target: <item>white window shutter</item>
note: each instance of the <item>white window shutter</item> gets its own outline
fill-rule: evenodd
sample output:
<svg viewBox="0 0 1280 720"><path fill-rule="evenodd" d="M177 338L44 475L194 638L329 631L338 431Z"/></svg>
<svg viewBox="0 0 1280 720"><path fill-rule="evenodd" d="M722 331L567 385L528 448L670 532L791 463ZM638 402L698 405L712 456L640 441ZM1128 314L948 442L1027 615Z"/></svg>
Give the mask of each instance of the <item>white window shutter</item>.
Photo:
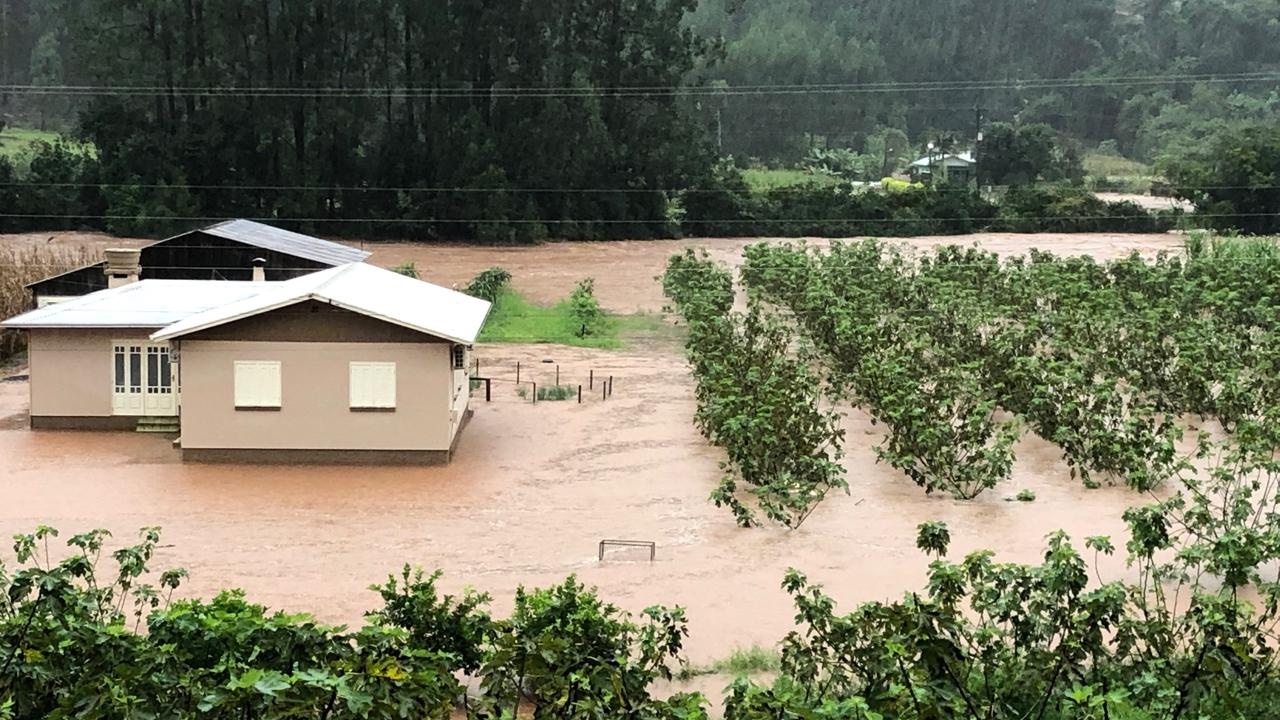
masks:
<svg viewBox="0 0 1280 720"><path fill-rule="evenodd" d="M282 395L281 386L281 363L277 361L236 361L234 365L234 403L236 407L257 408L277 408L281 406Z"/></svg>
<svg viewBox="0 0 1280 720"><path fill-rule="evenodd" d="M351 408L370 409L394 409L396 405L396 364L385 362L350 362L349 403Z"/></svg>

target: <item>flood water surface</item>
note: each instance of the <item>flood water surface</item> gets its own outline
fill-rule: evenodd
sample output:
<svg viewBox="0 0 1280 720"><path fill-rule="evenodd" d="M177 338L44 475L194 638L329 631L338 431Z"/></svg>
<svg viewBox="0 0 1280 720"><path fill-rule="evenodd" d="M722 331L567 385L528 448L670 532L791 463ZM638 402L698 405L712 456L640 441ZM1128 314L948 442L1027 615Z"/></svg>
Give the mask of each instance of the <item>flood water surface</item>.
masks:
<svg viewBox="0 0 1280 720"><path fill-rule="evenodd" d="M550 383L554 366L539 362L548 357L559 363L562 383L586 384L589 370L615 378L611 400L584 389L584 401L532 403L516 395L513 383L495 382L491 404L478 394L475 414L452 465L432 468L255 467L181 464L166 439L141 434L28 431L23 426L26 383L0 383L0 535L48 524L69 532L106 526L123 542L140 526L160 525L164 536L156 566L183 566L192 572L184 593L205 597L225 587L243 587L253 599L273 607L312 612L327 622L356 623L378 600L367 588L407 563L443 570L445 591L471 586L493 593L497 612L507 610L516 585L549 585L575 573L611 601L634 611L659 603L684 605L691 621L690 657L699 663L725 656L736 647L777 642L791 627L793 612L779 584L788 567L801 568L848 606L860 600L891 599L923 585L926 560L914 549L915 527L935 518L950 524L956 554L991 547L1003 560L1036 561L1048 531L1064 527L1076 537L1121 532L1120 513L1141 499L1122 489L1087 490L1069 479L1057 450L1035 438L1023 440L1013 481L969 504L926 495L898 473L876 463L872 448L880 436L864 415L852 410L847 420L849 495L831 495L799 531L736 528L728 512L706 501L719 476L720 453L703 442L692 426L693 402L685 364L674 345L615 352L527 346L482 346L477 351L487 375L513 381L516 360L522 361L522 378ZM598 562L601 539L651 540L657 547L654 563L645 550L612 550ZM1034 504L1005 501L1023 487L1036 491Z"/></svg>
<svg viewBox="0 0 1280 720"><path fill-rule="evenodd" d="M574 573L609 600L635 612L656 603L686 606L690 621L689 655L697 663L723 657L736 647L777 642L792 628L793 609L779 585L788 568L802 569L850 609L858 600L890 600L923 586L927 562L914 547L916 525L934 519L950 524L954 555L989 547L1004 561L1039 561L1046 533L1061 527L1079 541L1091 534L1121 535L1123 509L1145 500L1121 487L1089 491L1070 479L1058 449L1032 436L1021 441L1013 480L969 503L927 496L900 474L874 461L879 431L856 409L847 416L846 464L850 493L830 496L799 530L736 528L728 511L713 507L706 498L719 480L721 453L705 444L693 426L692 382L677 342L655 336L616 352L515 345L477 347L483 375L495 378L492 403L474 396L476 413L450 466L429 468L182 465L166 438L133 433L75 433L26 430L27 383L0 381L0 536L51 524L67 534L95 527L110 528L121 544L143 525L164 528L156 567L183 566L192 574L182 592L202 597L235 586L270 607L311 612L327 622L356 623L379 601L367 588L407 563L444 571L442 589L455 593L468 585L494 594L494 611L506 612L516 585L551 585ZM497 264L512 270L515 285L536 301L562 298L579 278L594 275L601 300L613 310L659 310L663 302L656 277L671 253L700 244L725 261L736 259L747 240L556 244L507 250L400 245L370 245L379 265L414 260L426 280L462 284L479 270ZM987 236L983 243L1005 253L1035 247L1104 256L1175 248L1181 239L1168 236ZM532 403L517 395L512 381L519 361L523 379L549 384L558 363L563 384L587 384L589 377L614 377L614 396L601 400L599 385L584 389L584 401ZM655 562L642 550L616 550L596 559L601 539L654 541ZM1035 491L1032 504L1008 501L1022 488ZM917 247L956 241L954 237L913 240ZM1103 572L1123 573L1122 563L1112 562Z"/></svg>

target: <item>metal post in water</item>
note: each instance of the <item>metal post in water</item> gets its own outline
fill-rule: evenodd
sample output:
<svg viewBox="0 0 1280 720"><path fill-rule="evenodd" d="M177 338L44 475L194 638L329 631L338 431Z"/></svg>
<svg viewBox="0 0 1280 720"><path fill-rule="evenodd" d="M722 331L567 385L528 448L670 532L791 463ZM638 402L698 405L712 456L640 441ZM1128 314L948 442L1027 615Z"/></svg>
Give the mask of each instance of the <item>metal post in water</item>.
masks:
<svg viewBox="0 0 1280 720"><path fill-rule="evenodd" d="M555 367L555 385L558 386L560 385L560 371L558 363Z"/></svg>
<svg viewBox="0 0 1280 720"><path fill-rule="evenodd" d="M537 382L532 382L533 393L532 394L532 401L534 405L537 401Z"/></svg>
<svg viewBox="0 0 1280 720"><path fill-rule="evenodd" d="M589 378L588 389L594 389L594 371L592 368L589 372Z"/></svg>
<svg viewBox="0 0 1280 720"><path fill-rule="evenodd" d="M577 400L578 398L578 404L582 404L582 386L580 383L578 386Z"/></svg>
<svg viewBox="0 0 1280 720"><path fill-rule="evenodd" d="M607 386L608 396L612 397L613 385L613 376L609 376Z"/></svg>
<svg viewBox="0 0 1280 720"><path fill-rule="evenodd" d="M516 376L516 383L519 384L520 382L521 370L521 366L520 361L517 361Z"/></svg>

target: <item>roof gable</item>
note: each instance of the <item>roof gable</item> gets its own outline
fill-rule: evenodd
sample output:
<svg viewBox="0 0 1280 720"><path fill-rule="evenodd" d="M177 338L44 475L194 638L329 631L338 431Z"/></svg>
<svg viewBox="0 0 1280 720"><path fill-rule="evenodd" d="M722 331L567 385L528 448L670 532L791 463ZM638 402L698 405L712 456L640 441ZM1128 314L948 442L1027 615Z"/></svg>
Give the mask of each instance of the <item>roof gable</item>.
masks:
<svg viewBox="0 0 1280 720"><path fill-rule="evenodd" d="M173 339L310 300L328 303L345 310L450 341L469 344L474 342L489 312L490 304L486 301L383 269L360 263L353 263L278 283L267 292L197 314L166 327L151 337L157 340Z"/></svg>

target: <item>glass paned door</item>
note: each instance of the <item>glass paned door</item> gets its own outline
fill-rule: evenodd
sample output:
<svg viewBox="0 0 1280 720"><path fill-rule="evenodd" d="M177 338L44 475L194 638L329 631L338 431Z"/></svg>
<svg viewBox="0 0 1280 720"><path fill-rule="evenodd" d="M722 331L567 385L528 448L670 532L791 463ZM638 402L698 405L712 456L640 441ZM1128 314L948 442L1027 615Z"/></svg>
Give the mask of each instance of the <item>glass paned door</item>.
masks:
<svg viewBox="0 0 1280 720"><path fill-rule="evenodd" d="M171 416L177 414L176 397L172 382L172 372L169 347L160 345L149 345L145 347L146 355L144 406L144 414L149 415Z"/></svg>
<svg viewBox="0 0 1280 720"><path fill-rule="evenodd" d="M112 373L113 393L113 412L117 415L147 415L168 416L177 415L176 391L173 385L173 375L168 346L159 344L128 342L113 343Z"/></svg>

